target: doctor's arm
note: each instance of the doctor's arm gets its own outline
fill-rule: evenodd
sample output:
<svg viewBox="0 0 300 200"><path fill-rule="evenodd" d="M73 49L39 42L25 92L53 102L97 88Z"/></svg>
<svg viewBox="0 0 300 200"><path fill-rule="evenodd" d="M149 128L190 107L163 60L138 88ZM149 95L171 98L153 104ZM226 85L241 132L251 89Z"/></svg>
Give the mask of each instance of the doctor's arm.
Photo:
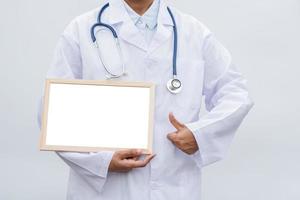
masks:
<svg viewBox="0 0 300 200"><path fill-rule="evenodd" d="M59 157L73 170L80 176L92 187L97 191L101 190L105 182L106 177L108 172L108 168L114 152L104 151L106 152L92 153L86 153L64 152L56 152ZM75 40L72 36L65 32L61 36L57 45L54 56L53 62L50 68L47 73L47 78L79 79L81 78L81 72L82 68L80 52L79 47ZM42 111L43 99L41 96L38 111L38 124L41 129L41 119Z"/></svg>
<svg viewBox="0 0 300 200"><path fill-rule="evenodd" d="M218 42L214 36L210 33L205 39L203 46L203 54L205 62L205 69L203 94L205 97L205 102L208 113L203 116L199 116L199 120L184 124L191 130L199 148L197 152L192 155L199 166L204 166L215 162L222 159L225 155L236 131L242 122L242 121L252 107L253 103L249 96L246 86L246 81L238 70L234 67L230 53Z"/></svg>
<svg viewBox="0 0 300 200"><path fill-rule="evenodd" d="M80 176L92 187L98 192L101 191L105 183L107 175L110 171L121 172L127 172L134 168L145 167L151 160L155 156L151 154L146 156L142 161L138 159L142 155L142 151L131 149L127 150L122 150L114 152L112 151L106 151L95 153L60 152L56 152L59 157L73 170ZM61 36L57 45L54 55L53 63L47 73L46 77L49 78L74 79L82 79L82 63L80 49L76 36L74 36L75 30L73 30L75 26L71 26L72 24L70 24ZM41 129L41 122L43 99L42 97L39 102L38 115L38 124Z"/></svg>

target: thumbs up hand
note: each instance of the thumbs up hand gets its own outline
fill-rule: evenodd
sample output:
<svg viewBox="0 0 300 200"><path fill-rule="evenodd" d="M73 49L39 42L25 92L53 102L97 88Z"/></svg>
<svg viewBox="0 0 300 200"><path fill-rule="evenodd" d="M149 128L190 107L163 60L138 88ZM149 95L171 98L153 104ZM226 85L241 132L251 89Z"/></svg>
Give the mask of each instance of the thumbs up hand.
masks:
<svg viewBox="0 0 300 200"><path fill-rule="evenodd" d="M172 125L176 128L176 131L168 134L167 136L170 141L178 148L185 153L190 155L195 153L199 148L194 136L190 129L189 129L182 123L177 120L173 114L174 113L169 113L169 120Z"/></svg>

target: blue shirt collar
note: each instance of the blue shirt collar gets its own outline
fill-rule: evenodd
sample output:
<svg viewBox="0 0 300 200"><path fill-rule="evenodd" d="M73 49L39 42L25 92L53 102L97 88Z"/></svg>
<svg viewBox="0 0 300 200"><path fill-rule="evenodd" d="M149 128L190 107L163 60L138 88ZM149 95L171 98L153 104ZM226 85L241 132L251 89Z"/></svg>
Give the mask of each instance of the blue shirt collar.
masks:
<svg viewBox="0 0 300 200"><path fill-rule="evenodd" d="M157 26L157 22L160 5L160 0L154 0L153 2L147 11L141 16L134 11L124 0L124 3L125 7L130 17L133 21L136 26L140 20L144 22L149 29L153 29Z"/></svg>

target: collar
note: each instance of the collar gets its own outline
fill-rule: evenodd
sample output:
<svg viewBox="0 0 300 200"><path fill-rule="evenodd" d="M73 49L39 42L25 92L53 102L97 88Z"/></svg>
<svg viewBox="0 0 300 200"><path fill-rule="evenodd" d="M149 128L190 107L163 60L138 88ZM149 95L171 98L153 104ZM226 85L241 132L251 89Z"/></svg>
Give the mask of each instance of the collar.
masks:
<svg viewBox="0 0 300 200"><path fill-rule="evenodd" d="M124 5L130 17L133 21L136 26L140 20L144 22L147 27L152 30L157 26L157 21L159 10L160 0L154 0L150 7L149 8L142 16L138 14L124 1Z"/></svg>
<svg viewBox="0 0 300 200"><path fill-rule="evenodd" d="M109 0L110 6L107 12L108 12L108 20L111 25L119 23L126 22L129 20L132 20L128 14L128 13L125 6L124 5L124 0ZM157 23L154 23L154 27L156 24L160 24L173 26L173 23L171 18L167 10L167 5L165 1L163 0L159 0L158 4L158 0L155 0L158 5L159 9L157 16ZM142 15L147 17L143 19L148 19L148 18L153 15L151 14L155 8L155 4L153 3L146 13ZM145 16L146 14L149 10L149 15ZM150 23L152 27L153 27L153 23L151 23ZM141 16L137 15L140 17L141 17Z"/></svg>

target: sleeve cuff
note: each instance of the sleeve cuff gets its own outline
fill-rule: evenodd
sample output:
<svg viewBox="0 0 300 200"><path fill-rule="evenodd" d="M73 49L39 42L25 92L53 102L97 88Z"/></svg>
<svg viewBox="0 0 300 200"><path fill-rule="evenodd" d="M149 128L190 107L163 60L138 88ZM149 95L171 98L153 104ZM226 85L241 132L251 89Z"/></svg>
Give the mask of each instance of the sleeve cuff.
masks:
<svg viewBox="0 0 300 200"><path fill-rule="evenodd" d="M100 162L95 162L98 164L95 167L94 171L95 171L97 175L103 178L106 178L108 173L108 169L114 152L108 151L104 151L106 152L95 153L91 153L89 154L94 154L99 158Z"/></svg>
<svg viewBox="0 0 300 200"><path fill-rule="evenodd" d="M86 181L93 187L95 191L100 192L102 191L104 186L106 182L107 177L110 163L113 155L113 152L109 151L106 152L90 153L91 154L95 154L95 155L100 158L97 160L100 160L95 167L97 170L97 176L98 177L94 178L85 177Z"/></svg>
<svg viewBox="0 0 300 200"><path fill-rule="evenodd" d="M200 136L200 131L195 129L192 124L192 123L188 124L184 124L186 125L188 129L190 129L193 134L198 146L198 151L197 151L193 154L191 156L196 163L199 168L203 167L202 166L203 160L201 153Z"/></svg>
<svg viewBox="0 0 300 200"><path fill-rule="evenodd" d="M111 160L113 155L113 151L102 151L104 152L88 153L66 152L55 152L65 161L66 161L69 166L79 173L83 175L93 175L98 177L105 178L107 177L108 169Z"/></svg>
<svg viewBox="0 0 300 200"><path fill-rule="evenodd" d="M108 169L114 152L110 151L102 151L104 152L90 153L86 153L64 152L56 152L70 167L70 168L83 178L90 186L94 188L95 191L100 192L101 192L104 185L105 184L108 173Z"/></svg>

